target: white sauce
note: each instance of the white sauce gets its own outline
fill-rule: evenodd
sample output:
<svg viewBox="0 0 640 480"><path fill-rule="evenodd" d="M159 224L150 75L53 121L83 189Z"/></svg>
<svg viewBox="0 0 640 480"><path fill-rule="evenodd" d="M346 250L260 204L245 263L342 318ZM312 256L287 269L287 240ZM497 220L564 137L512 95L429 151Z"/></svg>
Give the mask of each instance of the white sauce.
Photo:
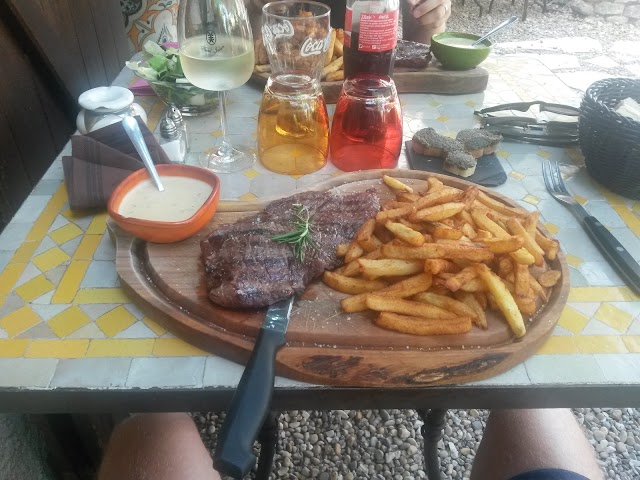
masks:
<svg viewBox="0 0 640 480"><path fill-rule="evenodd" d="M161 180L165 190L161 193L150 179L145 179L130 190L123 199L119 207L119 212L122 216L155 221L176 222L186 220L196 213L212 192L213 188L205 182L191 178L179 176L162 176Z"/></svg>

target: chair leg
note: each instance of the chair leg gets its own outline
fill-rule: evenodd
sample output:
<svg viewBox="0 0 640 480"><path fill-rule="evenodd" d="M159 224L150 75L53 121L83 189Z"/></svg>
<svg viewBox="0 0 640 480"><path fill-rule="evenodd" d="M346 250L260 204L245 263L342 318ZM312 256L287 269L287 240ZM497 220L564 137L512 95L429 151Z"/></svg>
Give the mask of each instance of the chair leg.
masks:
<svg viewBox="0 0 640 480"><path fill-rule="evenodd" d="M491 0L489 4L488 11L488 13L491 13L492 12L492 8L494 3L494 0Z"/></svg>
<svg viewBox="0 0 640 480"><path fill-rule="evenodd" d="M479 16L480 18L483 14L483 5L478 1L480 0L474 0L474 2L479 8Z"/></svg>
<svg viewBox="0 0 640 480"><path fill-rule="evenodd" d="M438 442L442 439L446 413L448 409L432 409L418 412L424 422L421 430L424 441L424 455L426 466L428 480L441 480L440 465L437 446Z"/></svg>
<svg viewBox="0 0 640 480"><path fill-rule="evenodd" d="M278 434L278 413L271 411L267 416L258 436L258 440L261 446L257 469L255 477L256 480L268 480L273 467L276 450Z"/></svg>
<svg viewBox="0 0 640 480"><path fill-rule="evenodd" d="M528 7L529 0L524 0L524 8L523 15L521 20L524 21L525 21L527 17Z"/></svg>

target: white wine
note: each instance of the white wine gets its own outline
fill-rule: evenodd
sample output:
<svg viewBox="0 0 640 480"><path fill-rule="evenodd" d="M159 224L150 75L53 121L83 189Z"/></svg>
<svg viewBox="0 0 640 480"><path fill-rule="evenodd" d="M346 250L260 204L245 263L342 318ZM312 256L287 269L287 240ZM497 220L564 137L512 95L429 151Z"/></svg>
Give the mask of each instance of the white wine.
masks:
<svg viewBox="0 0 640 480"><path fill-rule="evenodd" d="M254 63L254 49L251 41L238 37L221 37L216 39L214 44L209 44L203 35L187 39L181 47L180 52L181 64L186 78L194 85L207 90L224 91L236 88L246 83L252 74Z"/></svg>

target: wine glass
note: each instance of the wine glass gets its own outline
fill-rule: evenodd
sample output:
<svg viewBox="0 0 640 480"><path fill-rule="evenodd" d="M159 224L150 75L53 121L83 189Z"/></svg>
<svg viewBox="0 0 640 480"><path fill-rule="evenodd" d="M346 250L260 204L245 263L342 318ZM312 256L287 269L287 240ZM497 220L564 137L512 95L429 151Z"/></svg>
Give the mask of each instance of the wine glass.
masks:
<svg viewBox="0 0 640 480"><path fill-rule="evenodd" d="M207 90L219 91L220 98L222 142L220 146L204 152L200 159L202 166L216 172L227 173L242 171L251 167L255 163L256 157L247 147L233 146L227 140L226 109L226 91L246 84L252 73L254 64L254 49L251 29L246 9L242 0L181 0L179 5L178 20L178 37L180 45L179 55L185 77L194 85Z"/></svg>

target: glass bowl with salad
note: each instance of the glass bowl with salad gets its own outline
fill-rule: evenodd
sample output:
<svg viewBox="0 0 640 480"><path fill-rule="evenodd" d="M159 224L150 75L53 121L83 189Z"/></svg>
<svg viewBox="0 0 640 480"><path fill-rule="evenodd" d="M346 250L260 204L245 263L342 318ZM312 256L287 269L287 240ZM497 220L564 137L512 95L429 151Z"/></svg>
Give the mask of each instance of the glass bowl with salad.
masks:
<svg viewBox="0 0 640 480"><path fill-rule="evenodd" d="M218 104L218 92L205 90L195 86L186 79L182 70L177 48L166 45L161 46L151 41L147 41L144 45L144 57L140 60L126 62L127 67L134 71L136 76L147 81L154 92L166 105L177 107L184 116L196 116L208 113L215 109Z"/></svg>

